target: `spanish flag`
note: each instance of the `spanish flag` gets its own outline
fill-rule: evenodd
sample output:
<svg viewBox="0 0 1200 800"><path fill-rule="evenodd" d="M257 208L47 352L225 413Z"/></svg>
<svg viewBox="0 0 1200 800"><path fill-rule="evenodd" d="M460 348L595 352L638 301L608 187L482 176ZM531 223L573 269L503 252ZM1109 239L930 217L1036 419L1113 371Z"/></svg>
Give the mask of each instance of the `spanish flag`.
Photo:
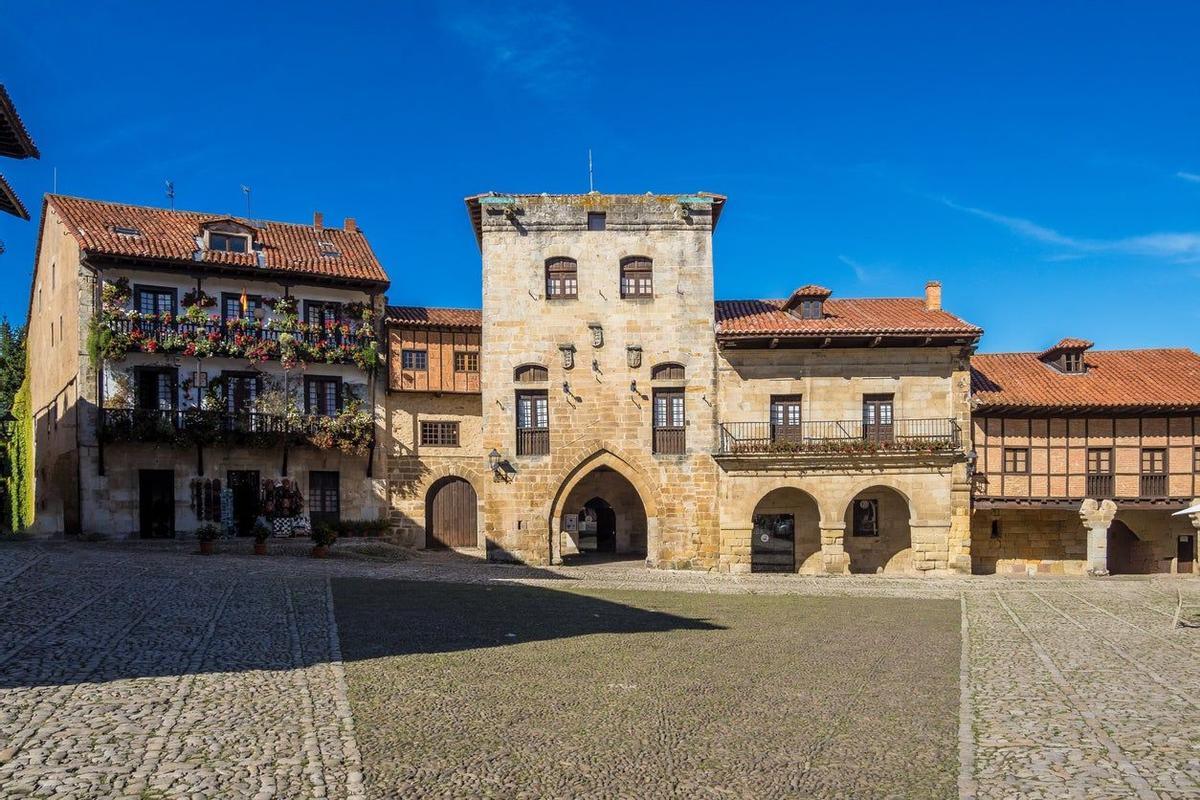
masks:
<svg viewBox="0 0 1200 800"><path fill-rule="evenodd" d="M244 317L248 314L248 296L244 287L240 297L240 303L242 315Z"/></svg>

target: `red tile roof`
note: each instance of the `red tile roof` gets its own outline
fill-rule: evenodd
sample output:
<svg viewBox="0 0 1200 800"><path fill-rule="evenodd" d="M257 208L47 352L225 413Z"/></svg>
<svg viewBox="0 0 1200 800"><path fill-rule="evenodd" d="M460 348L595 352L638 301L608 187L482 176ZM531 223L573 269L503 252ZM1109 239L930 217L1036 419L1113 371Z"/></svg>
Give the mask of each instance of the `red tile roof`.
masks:
<svg viewBox="0 0 1200 800"><path fill-rule="evenodd" d="M18 113L3 84L0 84L0 155L15 158L40 158L40 154Z"/></svg>
<svg viewBox="0 0 1200 800"><path fill-rule="evenodd" d="M810 284L795 290L792 295L793 298L827 298L832 294L831 290L814 284Z"/></svg>
<svg viewBox="0 0 1200 800"><path fill-rule="evenodd" d="M981 329L944 310L928 310L922 298L836 299L831 298L824 301L825 316L821 319L803 319L784 310L785 300L717 300L716 305L717 336L741 337L766 335L792 337L843 335L950 335L976 337L982 334Z"/></svg>
<svg viewBox="0 0 1200 800"><path fill-rule="evenodd" d="M972 358L972 391L979 410L1034 411L1038 409L1091 409L1112 410L1200 408L1200 355L1186 348L1102 351L1088 351L1085 356L1086 372L1073 374L1061 372L1040 360L1037 353L976 354Z"/></svg>
<svg viewBox="0 0 1200 800"><path fill-rule="evenodd" d="M1039 354L1039 358L1044 358L1062 352L1084 351L1093 347L1094 343L1088 340L1067 337L1062 339L1057 343L1043 351Z"/></svg>
<svg viewBox="0 0 1200 800"><path fill-rule="evenodd" d="M257 221L220 214L208 214L129 205L49 194L46 200L60 215L82 249L89 254L173 262L179 265L199 263L241 269L266 270L316 278L387 284L389 279L361 231L268 221ZM202 250L195 239L202 234L202 225L219 221L229 221L253 229L254 241L262 245L261 251L241 253ZM125 235L115 232L116 227L135 228L140 235ZM336 256L323 254L324 250L336 252ZM323 250L322 243L327 243L331 246Z"/></svg>
<svg viewBox="0 0 1200 800"><path fill-rule="evenodd" d="M28 212L15 192L7 182L2 174L0 174L0 211L8 213L26 220L28 220L29 216Z"/></svg>
<svg viewBox="0 0 1200 800"><path fill-rule="evenodd" d="M416 307L410 306L388 306L385 319L386 323L401 326L442 327L477 329L481 328L482 318L480 309L446 308Z"/></svg>

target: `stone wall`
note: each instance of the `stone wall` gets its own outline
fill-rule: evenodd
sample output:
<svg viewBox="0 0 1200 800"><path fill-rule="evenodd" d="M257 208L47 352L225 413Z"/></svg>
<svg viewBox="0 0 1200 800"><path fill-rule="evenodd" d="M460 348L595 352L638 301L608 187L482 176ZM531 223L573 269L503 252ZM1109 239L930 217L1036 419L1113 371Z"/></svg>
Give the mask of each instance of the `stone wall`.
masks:
<svg viewBox="0 0 1200 800"><path fill-rule="evenodd" d="M485 511L485 530L492 556L540 564L560 557L559 530L566 494L596 466L607 466L623 475L637 490L646 509L648 564L664 566L708 568L717 565L716 468L711 456L715 421L714 330L710 208L698 208L685 215L674 196L520 196L514 213L482 211L483 309L483 449L498 449L515 470L510 482L492 485ZM685 388L687 453L680 455L652 454L652 366L662 362L678 362L686 367ZM515 455L515 389L545 389L550 417L550 454L539 456ZM642 256L653 260L653 298L622 299L619 276L621 258ZM545 261L553 257L570 257L578 262L578 299L545 298ZM549 379L544 385L514 385L514 368L527 363L548 367ZM587 231L588 212L606 213L606 231ZM602 325L603 344L593 347L589 322ZM560 346L574 346L574 367L565 366ZM640 357L632 367L629 348L640 348Z"/></svg>

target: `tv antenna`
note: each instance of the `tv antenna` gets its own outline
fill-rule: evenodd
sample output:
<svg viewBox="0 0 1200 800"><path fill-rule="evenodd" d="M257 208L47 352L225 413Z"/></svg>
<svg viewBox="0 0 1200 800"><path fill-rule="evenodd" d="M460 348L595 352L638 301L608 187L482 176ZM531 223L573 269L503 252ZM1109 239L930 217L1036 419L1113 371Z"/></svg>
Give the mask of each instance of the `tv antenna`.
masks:
<svg viewBox="0 0 1200 800"><path fill-rule="evenodd" d="M246 213L247 219L252 218L251 207L251 195L252 191L251 187L243 184L240 189L244 193L246 201Z"/></svg>
<svg viewBox="0 0 1200 800"><path fill-rule="evenodd" d="M592 155L592 151L589 147L588 152L588 163L589 185L589 193L595 192L594 185L593 166Z"/></svg>
<svg viewBox="0 0 1200 800"><path fill-rule="evenodd" d="M165 193L168 200L171 210L175 210L175 188L172 180L165 180Z"/></svg>

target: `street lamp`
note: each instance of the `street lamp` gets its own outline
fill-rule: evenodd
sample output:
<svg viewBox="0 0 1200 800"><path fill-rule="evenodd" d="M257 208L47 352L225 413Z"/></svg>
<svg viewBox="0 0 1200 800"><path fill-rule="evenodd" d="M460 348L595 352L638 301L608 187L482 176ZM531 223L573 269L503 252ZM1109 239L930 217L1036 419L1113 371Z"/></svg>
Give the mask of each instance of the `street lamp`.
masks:
<svg viewBox="0 0 1200 800"><path fill-rule="evenodd" d="M488 462L490 470L495 473L499 467L501 459L500 454L494 447L488 455Z"/></svg>

